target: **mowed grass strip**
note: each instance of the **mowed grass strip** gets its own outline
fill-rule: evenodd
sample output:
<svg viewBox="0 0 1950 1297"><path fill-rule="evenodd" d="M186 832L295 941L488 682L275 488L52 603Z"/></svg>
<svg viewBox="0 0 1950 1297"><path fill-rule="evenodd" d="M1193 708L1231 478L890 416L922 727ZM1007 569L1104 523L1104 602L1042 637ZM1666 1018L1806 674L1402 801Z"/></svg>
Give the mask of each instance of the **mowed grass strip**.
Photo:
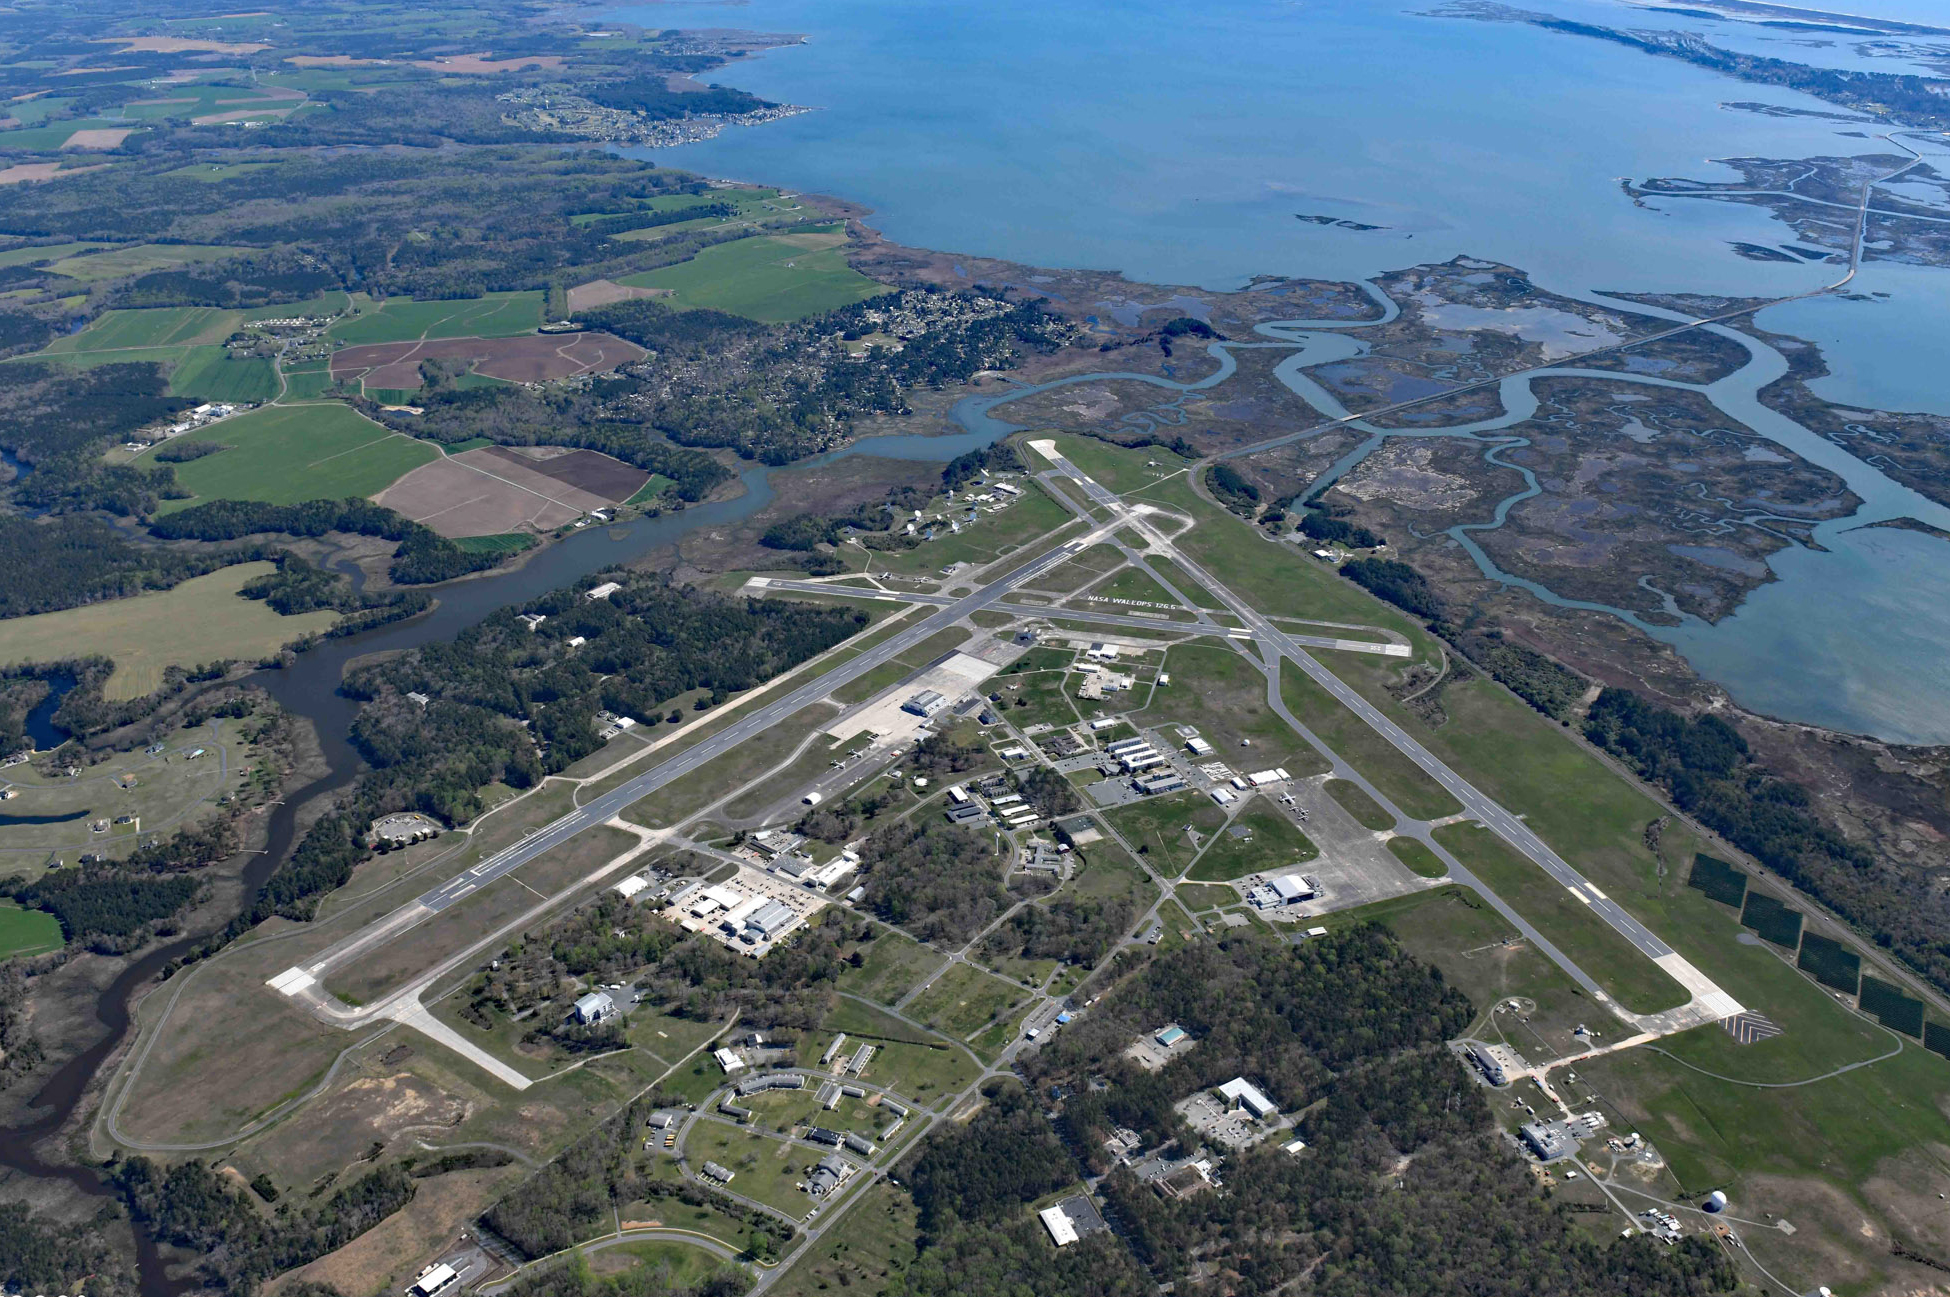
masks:
<svg viewBox="0 0 1950 1297"><path fill-rule="evenodd" d="M1506 902L1527 919L1619 1002L1636 1013L1652 1013L1686 1004L1689 995L1674 980L1540 868L1494 834L1471 823L1458 823L1436 830L1434 837Z"/></svg>
<svg viewBox="0 0 1950 1297"><path fill-rule="evenodd" d="M261 601L242 598L236 593L246 582L275 570L270 563L253 561L183 582L172 589L62 611L0 621L0 665L68 660L82 650L110 658L116 665L104 689L110 701L144 696L161 684L163 670L172 665L191 666L219 660L254 660L270 655L292 640L330 628L339 618L334 612L318 612L283 618Z"/></svg>
<svg viewBox="0 0 1950 1297"><path fill-rule="evenodd" d="M424 300L392 297L378 303L362 296L353 300L356 313L335 323L330 335L348 345L424 339L514 336L532 332L541 324L542 292L530 290L484 294L481 298Z"/></svg>
<svg viewBox="0 0 1950 1297"><path fill-rule="evenodd" d="M787 322L856 302L885 291L884 286L852 269L833 237L812 234L748 238L707 248L689 261L619 279L625 286L670 289L676 305L721 310L769 323Z"/></svg>
<svg viewBox="0 0 1950 1297"><path fill-rule="evenodd" d="M437 448L374 424L342 404L266 407L199 429L197 439L222 443L230 449L174 466L178 482L193 493L196 499L166 502L161 513L213 499L257 500L276 504L375 495L410 470L439 457Z"/></svg>

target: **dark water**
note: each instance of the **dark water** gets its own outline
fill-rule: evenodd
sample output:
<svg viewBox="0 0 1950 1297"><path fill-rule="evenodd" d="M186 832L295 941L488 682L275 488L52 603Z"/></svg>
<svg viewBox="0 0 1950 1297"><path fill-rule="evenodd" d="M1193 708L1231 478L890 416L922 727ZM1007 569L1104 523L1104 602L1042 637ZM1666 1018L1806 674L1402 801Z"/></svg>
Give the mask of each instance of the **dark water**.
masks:
<svg viewBox="0 0 1950 1297"><path fill-rule="evenodd" d="M24 726L27 737L39 751L51 751L61 746L69 737L67 731L55 725L52 718L67 694L75 687L77 680L73 674L63 671L45 677L50 692L25 718ZM0 827L10 821L0 816Z"/></svg>
<svg viewBox="0 0 1950 1297"><path fill-rule="evenodd" d="M82 819L92 813L88 809L64 815L40 816L25 815L21 816L0 814L0 828L19 826L32 826L67 823Z"/></svg>
<svg viewBox="0 0 1950 1297"><path fill-rule="evenodd" d="M357 704L338 691L346 666L356 658L447 640L500 608L524 603L604 568L638 559L679 541L696 528L734 524L761 510L775 497L767 468L754 467L741 474L744 493L733 499L698 505L614 528L591 528L547 547L518 568L440 587L434 610L420 617L322 645L298 657L291 668L261 672L251 677L293 715L313 722L328 772L288 793L272 811L266 852L253 857L243 872L243 909L249 909L267 878L295 846L297 811L316 797L343 789L357 777L361 762L347 739ZM202 938L186 937L155 950L126 969L99 998L93 1013L102 1030L100 1041L56 1071L30 1100L33 1115L23 1123L0 1129L0 1168L33 1178L62 1181L89 1195L108 1197L113 1193L93 1169L48 1160L36 1149L73 1117L98 1070L120 1044L131 1022L130 997L149 985L171 961L184 955ZM995 429L940 437L898 436L871 438L797 465L817 465L856 455L938 462L990 443L1008 429L998 424ZM139 1273L143 1297L178 1297L197 1285L169 1278L154 1240L137 1228Z"/></svg>

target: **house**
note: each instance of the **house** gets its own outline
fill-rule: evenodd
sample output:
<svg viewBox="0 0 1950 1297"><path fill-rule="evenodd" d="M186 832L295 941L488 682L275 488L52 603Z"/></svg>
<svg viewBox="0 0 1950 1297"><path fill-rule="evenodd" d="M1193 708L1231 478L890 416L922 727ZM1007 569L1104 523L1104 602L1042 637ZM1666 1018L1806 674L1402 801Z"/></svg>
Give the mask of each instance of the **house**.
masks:
<svg viewBox="0 0 1950 1297"><path fill-rule="evenodd" d="M618 1015L619 1010L611 996L605 991L595 991L584 995L575 1002L574 1011L575 1020L581 1024L593 1024L602 1022Z"/></svg>
<svg viewBox="0 0 1950 1297"><path fill-rule="evenodd" d="M706 1161L701 1168L704 1175L723 1184L728 1184L734 1177L734 1173L728 1169L714 1162Z"/></svg>
<svg viewBox="0 0 1950 1297"><path fill-rule="evenodd" d="M518 620L522 622L531 633L547 620L547 615L536 613L526 613L518 615Z"/></svg>
<svg viewBox="0 0 1950 1297"><path fill-rule="evenodd" d="M423 709L429 705L432 700L430 696L424 693L416 691L409 691L405 696L407 700L416 704Z"/></svg>

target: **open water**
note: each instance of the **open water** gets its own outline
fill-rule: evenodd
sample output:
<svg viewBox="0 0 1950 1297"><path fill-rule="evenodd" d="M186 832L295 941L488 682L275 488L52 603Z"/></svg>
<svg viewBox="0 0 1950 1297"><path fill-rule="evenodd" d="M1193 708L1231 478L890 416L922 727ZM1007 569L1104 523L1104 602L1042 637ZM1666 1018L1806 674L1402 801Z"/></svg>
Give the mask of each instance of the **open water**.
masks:
<svg viewBox="0 0 1950 1297"><path fill-rule="evenodd" d="M901 243L1045 265L1119 270L1138 283L1235 288L1258 274L1350 279L1463 254L1506 261L1559 292L1682 291L1770 297L1809 291L1835 278L1834 267L1746 261L1730 244L1795 242L1794 232L1761 209L1689 200L1637 206L1620 191L1620 178L1737 179L1718 159L1895 153L1860 122L1755 113L1734 103L1833 115L1832 105L1613 45L1516 24L1431 15L1437 0L1247 0L1032 3L1027 0L748 0L734 5L683 1L611 10L611 17L653 25L801 32L808 41L718 72L714 80L819 111L654 155L711 174L842 196L871 206L873 224ZM1910 742L1950 742L1950 682L1936 647L1950 637L1950 544L1916 533L1831 527L1821 536L1830 553L1787 550L1772 562L1776 579L1720 624L1653 629L1744 704L1784 717ZM1828 400L1950 413L1938 350L1950 315L1947 272L1869 262L1856 288L1889 296L1801 303L1766 312L1762 324L1818 341L1833 374L1816 387ZM1698 31L1720 45L1827 66L1928 71L1914 58L1840 37L1679 15L1602 0L1552 0L1534 7L1601 25ZM1903 492L1871 467L1847 458L1842 472L1880 518ZM1950 22L1929 0L1865 0L1845 7L1874 17ZM1323 215L1383 227L1365 232L1304 223L1298 215Z"/></svg>

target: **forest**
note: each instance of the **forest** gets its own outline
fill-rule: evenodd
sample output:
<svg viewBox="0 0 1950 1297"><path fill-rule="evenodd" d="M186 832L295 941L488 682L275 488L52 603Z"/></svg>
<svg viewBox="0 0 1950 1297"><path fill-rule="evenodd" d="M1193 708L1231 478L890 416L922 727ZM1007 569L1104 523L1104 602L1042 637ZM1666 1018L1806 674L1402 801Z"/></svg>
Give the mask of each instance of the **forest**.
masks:
<svg viewBox="0 0 1950 1297"><path fill-rule="evenodd" d="M1907 873L1847 839L1816 816L1808 790L1769 771L1751 757L1746 742L1730 724L1711 714L1692 719L1653 704L1629 690L1607 687L1590 708L1584 724L1584 735L1669 795L1673 804L1832 910L1940 989L1950 990L1950 950L1941 937L1950 921L1950 900L1924 876Z"/></svg>
<svg viewBox="0 0 1950 1297"><path fill-rule="evenodd" d="M201 1256L197 1271L205 1281L242 1297L248 1297L265 1281L344 1246L405 1206L416 1195L415 1181L399 1163L388 1164L335 1191L324 1203L265 1216L228 1179L199 1160L190 1160L165 1169L139 1154L116 1163L109 1177L136 1219L149 1224L159 1238Z"/></svg>
<svg viewBox="0 0 1950 1297"><path fill-rule="evenodd" d="M1373 558L1355 558L1340 564L1341 574L1384 600L1433 623L1442 623L1445 619L1443 603L1427 580L1411 566L1397 560Z"/></svg>
<svg viewBox="0 0 1950 1297"><path fill-rule="evenodd" d="M860 849L867 892L861 903L870 913L924 941L951 947L962 945L1015 901L1002 881L1007 858L998 854L990 838L932 815L889 824L870 835Z"/></svg>

